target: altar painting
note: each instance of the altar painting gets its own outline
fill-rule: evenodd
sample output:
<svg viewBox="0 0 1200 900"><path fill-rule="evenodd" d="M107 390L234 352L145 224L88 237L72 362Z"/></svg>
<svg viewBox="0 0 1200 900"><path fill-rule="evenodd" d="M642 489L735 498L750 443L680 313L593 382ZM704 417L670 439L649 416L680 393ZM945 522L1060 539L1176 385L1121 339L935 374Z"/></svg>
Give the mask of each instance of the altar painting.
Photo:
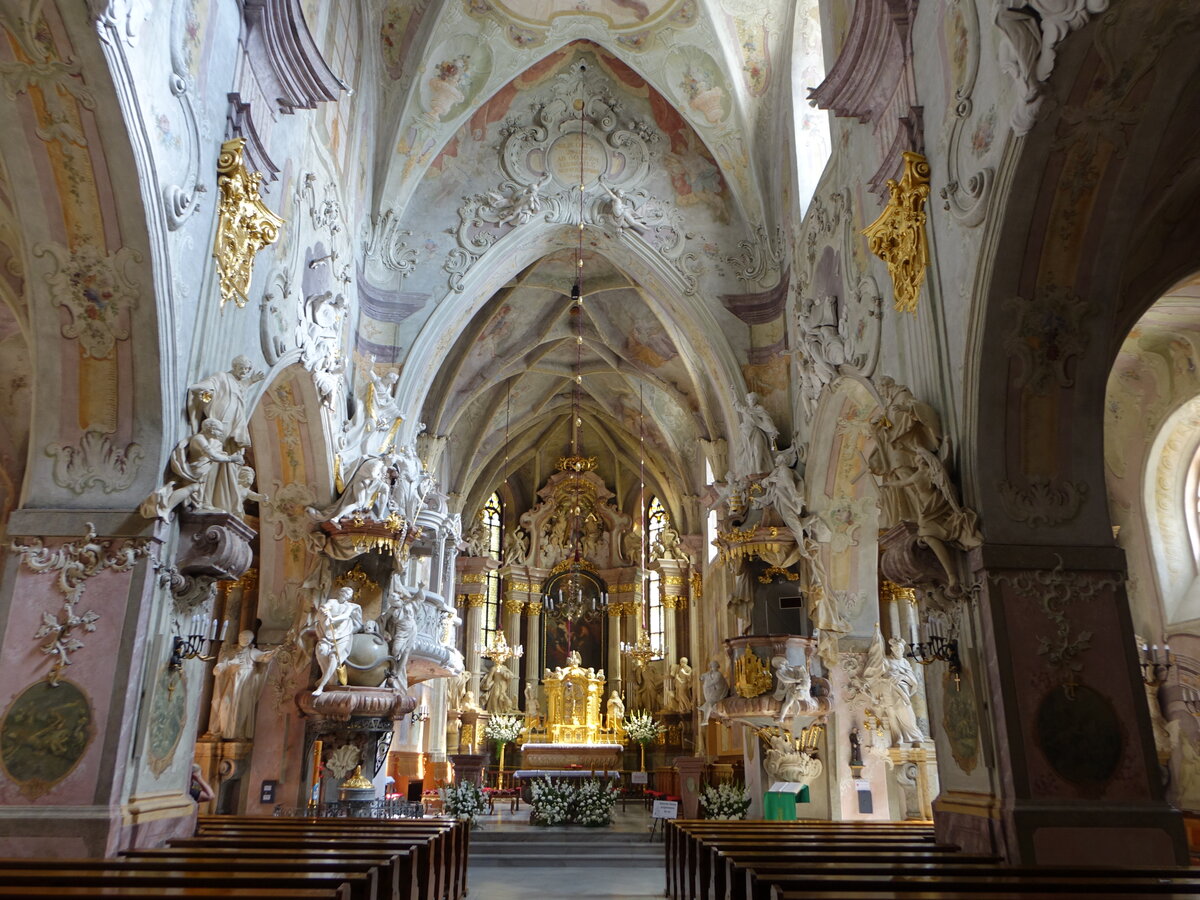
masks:
<svg viewBox="0 0 1200 900"><path fill-rule="evenodd" d="M599 616L572 620L559 619L551 616L543 616L543 666L551 669L568 666L568 654L572 651L579 653L582 667L600 669L605 665L604 654L606 621Z"/></svg>

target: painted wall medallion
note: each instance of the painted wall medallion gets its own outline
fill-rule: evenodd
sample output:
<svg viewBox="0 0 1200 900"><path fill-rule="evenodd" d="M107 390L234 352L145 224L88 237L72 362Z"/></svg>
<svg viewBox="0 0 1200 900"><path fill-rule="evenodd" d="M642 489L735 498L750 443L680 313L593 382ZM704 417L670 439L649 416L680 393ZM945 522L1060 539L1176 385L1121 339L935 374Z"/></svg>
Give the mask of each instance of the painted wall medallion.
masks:
<svg viewBox="0 0 1200 900"><path fill-rule="evenodd" d="M6 774L19 785L22 793L31 799L40 798L70 774L82 759L95 733L91 705L88 697L79 686L68 680L60 680L56 686L44 680L29 686L12 701L0 722L0 761Z"/></svg>
<svg viewBox="0 0 1200 900"><path fill-rule="evenodd" d="M1116 770L1121 758L1124 740L1120 723L1110 701L1097 691L1084 685L1075 685L1072 691L1060 684L1043 697L1037 711L1035 726L1039 748L1058 776L1072 783L1094 788L1106 782Z"/></svg>
<svg viewBox="0 0 1200 900"><path fill-rule="evenodd" d="M151 772L157 777L161 776L171 765L186 724L187 712L187 686L184 671L173 672L165 669L158 679L148 718L147 751L147 764Z"/></svg>
<svg viewBox="0 0 1200 900"><path fill-rule="evenodd" d="M943 678L942 694L943 702L943 716L942 723L949 741L952 756L959 767L964 773L970 774L978 764L980 737L974 690L965 671L961 677L961 685L956 688L948 671Z"/></svg>

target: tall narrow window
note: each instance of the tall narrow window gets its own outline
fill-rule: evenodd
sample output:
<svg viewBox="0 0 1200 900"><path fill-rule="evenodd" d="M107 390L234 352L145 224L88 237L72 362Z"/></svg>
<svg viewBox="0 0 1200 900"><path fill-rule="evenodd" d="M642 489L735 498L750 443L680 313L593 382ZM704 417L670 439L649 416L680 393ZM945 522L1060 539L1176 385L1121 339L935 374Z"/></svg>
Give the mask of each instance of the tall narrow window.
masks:
<svg viewBox="0 0 1200 900"><path fill-rule="evenodd" d="M485 577L485 600L480 628L480 639L484 645L489 645L493 636L500 627L501 589L501 578L497 571L489 570ZM487 538L488 555L495 559L500 559L503 533L501 501L497 493L493 493L488 499L480 513L481 519Z"/></svg>
<svg viewBox="0 0 1200 900"><path fill-rule="evenodd" d="M648 636L656 652L655 659L661 659L665 651L665 632L661 577L657 571L650 571L647 578ZM665 507L657 497L652 497L647 508L646 534L648 546L652 548L669 522L669 516Z"/></svg>

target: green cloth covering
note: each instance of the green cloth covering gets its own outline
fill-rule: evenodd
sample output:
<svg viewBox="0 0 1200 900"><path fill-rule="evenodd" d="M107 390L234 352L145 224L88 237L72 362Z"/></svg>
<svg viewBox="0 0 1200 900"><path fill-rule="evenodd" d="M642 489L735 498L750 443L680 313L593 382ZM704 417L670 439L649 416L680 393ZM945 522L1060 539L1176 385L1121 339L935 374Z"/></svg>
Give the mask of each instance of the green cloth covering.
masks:
<svg viewBox="0 0 1200 900"><path fill-rule="evenodd" d="M773 821L796 821L796 794L791 792L773 792L769 791L764 794L764 820Z"/></svg>

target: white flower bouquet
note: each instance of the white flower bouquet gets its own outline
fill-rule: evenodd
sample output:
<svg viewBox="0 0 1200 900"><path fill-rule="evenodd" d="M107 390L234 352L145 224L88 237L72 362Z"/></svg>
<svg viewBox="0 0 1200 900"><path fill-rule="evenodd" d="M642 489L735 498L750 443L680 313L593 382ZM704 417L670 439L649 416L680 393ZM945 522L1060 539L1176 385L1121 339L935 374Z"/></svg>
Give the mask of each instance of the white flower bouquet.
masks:
<svg viewBox="0 0 1200 900"><path fill-rule="evenodd" d="M709 819L722 820L743 820L750 806L750 799L743 784L732 782L723 782L719 784L706 786L700 796L700 804Z"/></svg>
<svg viewBox="0 0 1200 900"><path fill-rule="evenodd" d="M440 789L439 794L442 800L445 813L453 817L473 824L476 816L483 814L487 808L487 800L481 788L471 780L454 783Z"/></svg>
<svg viewBox="0 0 1200 900"><path fill-rule="evenodd" d="M625 719L623 725L627 737L636 742L643 744L652 743L665 730L662 724L655 720L652 714L644 710L632 714Z"/></svg>
<svg viewBox="0 0 1200 900"><path fill-rule="evenodd" d="M493 740L501 744L511 743L516 741L524 727L524 723L521 718L511 715L492 715L485 724L483 732L485 738Z"/></svg>
<svg viewBox="0 0 1200 900"><path fill-rule="evenodd" d="M570 821L575 792L575 788L569 783L542 778L534 781L531 787L532 807L530 817L531 824L550 826L565 824Z"/></svg>
<svg viewBox="0 0 1200 900"><path fill-rule="evenodd" d="M584 782L577 788L572 820L578 824L593 827L609 826L612 822L612 813L618 794L616 787L610 783L602 783L598 780L590 780Z"/></svg>

